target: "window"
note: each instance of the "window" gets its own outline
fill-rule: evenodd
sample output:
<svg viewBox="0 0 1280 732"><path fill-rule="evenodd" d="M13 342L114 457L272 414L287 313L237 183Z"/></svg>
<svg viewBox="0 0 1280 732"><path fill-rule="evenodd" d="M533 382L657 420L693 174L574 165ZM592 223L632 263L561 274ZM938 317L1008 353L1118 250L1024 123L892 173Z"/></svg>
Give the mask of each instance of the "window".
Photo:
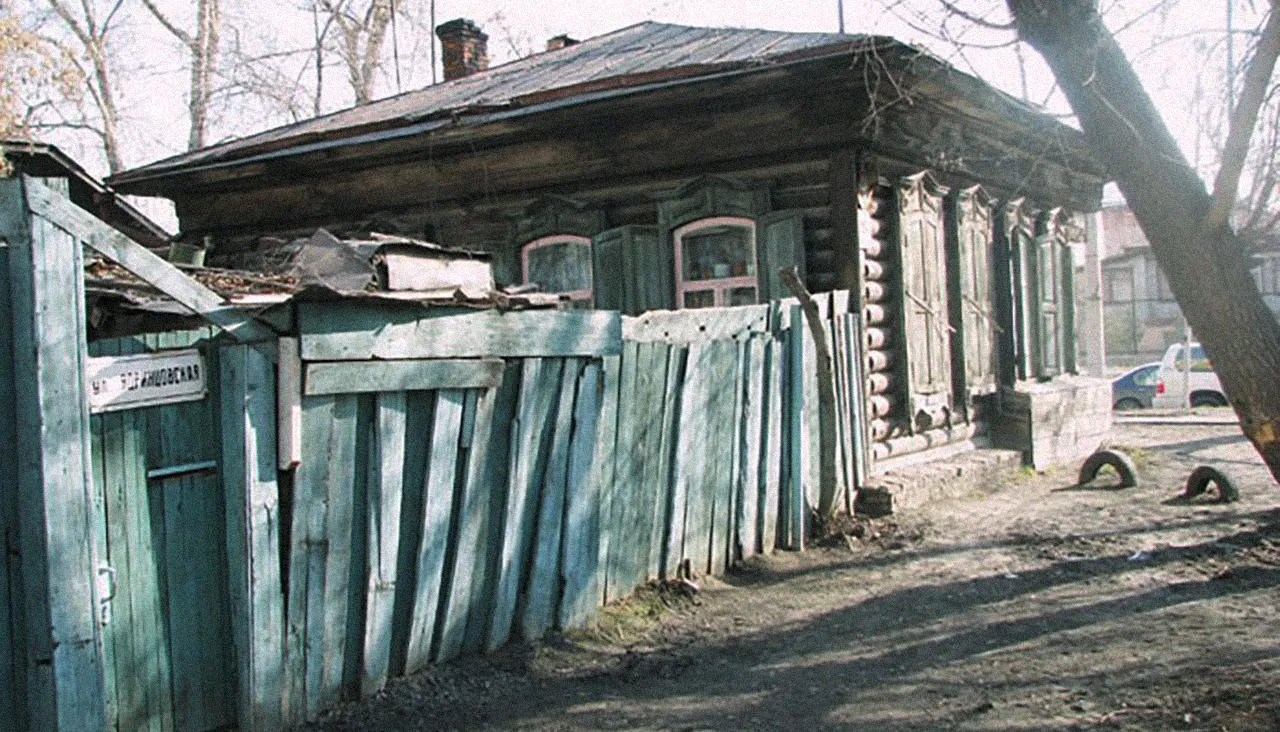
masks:
<svg viewBox="0 0 1280 732"><path fill-rule="evenodd" d="M537 283L544 291L566 295L573 301L589 304L592 296L593 283L592 272L591 241L588 237L567 235L553 235L540 238L526 244L522 250L523 273L525 283Z"/></svg>
<svg viewBox="0 0 1280 732"><path fill-rule="evenodd" d="M713 217L694 221L677 228L674 233L678 306L682 308L696 308L753 304L758 301L758 291L755 224L752 219L737 217Z"/></svg>
<svg viewBox="0 0 1280 732"><path fill-rule="evenodd" d="M1129 302L1133 301L1133 281L1132 270L1125 268L1121 269L1113 269L1103 270L1104 301L1110 303Z"/></svg>

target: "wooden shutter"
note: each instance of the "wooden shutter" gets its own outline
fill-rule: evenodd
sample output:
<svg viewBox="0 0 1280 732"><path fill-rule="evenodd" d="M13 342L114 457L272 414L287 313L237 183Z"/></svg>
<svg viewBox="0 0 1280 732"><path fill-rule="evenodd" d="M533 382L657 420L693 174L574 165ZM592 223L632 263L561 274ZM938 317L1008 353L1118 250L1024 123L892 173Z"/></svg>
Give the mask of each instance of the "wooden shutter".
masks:
<svg viewBox="0 0 1280 732"><path fill-rule="evenodd" d="M789 210L767 214L759 218L757 230L757 269L759 300L765 302L792 296L778 275L779 269L797 266L802 282L805 276L804 231L802 212Z"/></svg>
<svg viewBox="0 0 1280 732"><path fill-rule="evenodd" d="M1057 254L1057 247L1052 236L1044 235L1037 238L1036 247L1036 293L1039 309L1038 329L1037 334L1039 350L1038 375L1042 378L1048 378L1058 373L1060 369L1059 351L1060 345L1060 335L1059 304L1060 298L1059 275L1060 264Z"/></svg>
<svg viewBox="0 0 1280 732"><path fill-rule="evenodd" d="M936 184L928 174L920 174L902 180L897 190L899 230L902 266L902 327L906 348L906 366L911 398L911 414L950 405L951 388L949 327L945 246L943 237L942 198L947 190Z"/></svg>
<svg viewBox="0 0 1280 732"><path fill-rule="evenodd" d="M625 226L605 231L593 238L593 274L596 290L595 307L617 309L628 315L636 315L653 309L675 309L674 281L674 260L671 248L662 246L656 226Z"/></svg>
<svg viewBox="0 0 1280 732"><path fill-rule="evenodd" d="M609 230L601 233L592 238L593 307L597 309L610 310L623 310L623 240L625 236L624 227Z"/></svg>
<svg viewBox="0 0 1280 732"><path fill-rule="evenodd" d="M1037 353L1037 303L1035 295L1033 217L1022 198L1006 203L1001 209L998 227L998 270L1002 275L998 293L1002 302L1004 356L1010 361L1005 375L1009 381L1029 379L1036 374Z"/></svg>
<svg viewBox="0 0 1280 732"><path fill-rule="evenodd" d="M951 201L947 232L951 257L954 267L951 271L951 323L957 334L953 346L954 361L958 366L954 375L961 393L969 395L994 392L996 381L996 333L992 281L994 271L992 213L988 199L978 186L958 193Z"/></svg>

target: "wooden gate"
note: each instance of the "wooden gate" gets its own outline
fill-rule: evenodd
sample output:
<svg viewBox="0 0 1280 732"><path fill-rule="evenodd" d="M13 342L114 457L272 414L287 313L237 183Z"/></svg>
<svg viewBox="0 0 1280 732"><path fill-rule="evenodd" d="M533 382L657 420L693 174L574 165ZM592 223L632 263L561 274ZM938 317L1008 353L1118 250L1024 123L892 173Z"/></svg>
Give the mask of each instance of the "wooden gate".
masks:
<svg viewBox="0 0 1280 732"><path fill-rule="evenodd" d="M209 730L235 723L233 650L228 588L223 489L219 474L220 436L217 384L212 382L209 395L198 401L98 413L91 418L96 550L112 580L103 629L109 728L122 730ZM216 374L218 360L210 329L95 342L89 345L90 356L107 357L152 353L197 346L203 356L205 374Z"/></svg>

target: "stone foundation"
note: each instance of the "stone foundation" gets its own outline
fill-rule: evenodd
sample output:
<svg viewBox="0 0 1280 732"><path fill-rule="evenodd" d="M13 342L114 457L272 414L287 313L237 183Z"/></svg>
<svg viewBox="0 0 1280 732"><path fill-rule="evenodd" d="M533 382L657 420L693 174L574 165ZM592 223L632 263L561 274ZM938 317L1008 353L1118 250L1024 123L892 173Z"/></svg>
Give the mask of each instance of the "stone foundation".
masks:
<svg viewBox="0 0 1280 732"><path fill-rule="evenodd" d="M1038 470L1051 466L1079 461L1098 449L1108 438L1112 422L1110 382L1104 379L1076 376L1063 376L1047 382L1021 382L1012 389L1005 388L999 393L1000 406L998 415L991 423L991 436L993 445L1001 448L1019 450L1025 452L1025 463Z"/></svg>

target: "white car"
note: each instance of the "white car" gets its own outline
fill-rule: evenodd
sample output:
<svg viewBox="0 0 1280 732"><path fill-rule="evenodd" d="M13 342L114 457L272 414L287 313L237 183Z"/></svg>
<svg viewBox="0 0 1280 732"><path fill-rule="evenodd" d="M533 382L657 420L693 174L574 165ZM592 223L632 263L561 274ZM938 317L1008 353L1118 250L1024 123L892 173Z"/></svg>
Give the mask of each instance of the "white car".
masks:
<svg viewBox="0 0 1280 732"><path fill-rule="evenodd" d="M1189 403L1193 407L1207 407L1226 406L1228 402L1219 380L1199 343L1190 343L1190 371L1187 370L1186 344L1178 343L1169 346L1160 363L1152 406L1156 408L1175 408L1185 406Z"/></svg>

